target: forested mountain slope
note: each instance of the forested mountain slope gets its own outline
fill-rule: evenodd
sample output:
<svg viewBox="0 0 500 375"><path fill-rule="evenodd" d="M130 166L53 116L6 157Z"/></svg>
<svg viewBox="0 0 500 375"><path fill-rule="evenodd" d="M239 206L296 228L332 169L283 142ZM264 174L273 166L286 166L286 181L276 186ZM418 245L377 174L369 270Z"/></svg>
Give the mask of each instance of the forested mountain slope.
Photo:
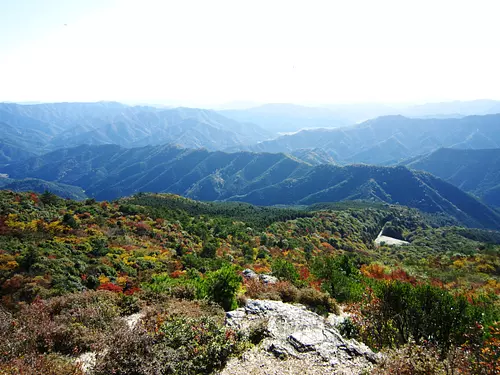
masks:
<svg viewBox="0 0 500 375"><path fill-rule="evenodd" d="M432 153L419 158L415 158L403 164L412 169L427 171L451 183L465 191L472 193L483 200L485 203L496 206L500 206L500 149L463 150L459 149L440 149Z"/></svg>
<svg viewBox="0 0 500 375"><path fill-rule="evenodd" d="M358 165L340 167L329 164L314 166L284 154L255 153L245 152L234 153L212 152L203 149L191 150L170 146L155 146L127 149L114 145L102 146L82 146L57 151L2 168L0 173L6 173L13 178L36 178L78 186L84 189L88 195L101 199L111 199L139 192L168 192L202 200L233 200L262 205L290 204L307 204L359 199L401 204L431 212L441 212L452 216L470 226L499 228L500 221L497 213L454 186L429 174L411 171L404 167L381 167Z"/></svg>

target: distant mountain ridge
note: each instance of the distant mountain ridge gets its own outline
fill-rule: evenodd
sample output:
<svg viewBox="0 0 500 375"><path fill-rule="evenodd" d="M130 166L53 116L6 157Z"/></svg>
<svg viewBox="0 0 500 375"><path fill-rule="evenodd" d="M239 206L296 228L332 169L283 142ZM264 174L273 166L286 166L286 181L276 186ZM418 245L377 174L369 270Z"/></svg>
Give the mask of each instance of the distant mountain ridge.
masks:
<svg viewBox="0 0 500 375"><path fill-rule="evenodd" d="M192 150L171 146L151 146L127 149L116 145L94 146L87 145L60 150L1 168L0 173L5 173L14 178L36 178L82 187L89 196L99 199L112 199L140 192L169 192L200 200L241 201L261 205L290 205L360 199L405 205L434 213L446 213L471 226L500 229L500 218L498 214L469 195L452 185L427 173L411 171L405 167L380 167L361 165L341 167L330 164L313 165L283 154L240 152L236 153L212 152L202 149Z"/></svg>
<svg viewBox="0 0 500 375"><path fill-rule="evenodd" d="M429 103L413 105L409 104L354 103L348 104L327 104L312 106L307 106L283 103L276 103L257 105L251 107L236 109L220 110L224 115L237 120L251 122L264 127L270 126L269 130L276 132L291 132L307 128L316 128L320 127L331 128L359 123L379 117L399 115L411 118L459 118L474 115L500 114L500 101L490 100L473 100L471 101L454 101Z"/></svg>
<svg viewBox="0 0 500 375"><path fill-rule="evenodd" d="M212 110L181 108L168 109L139 106L132 107L112 102L98 103L60 103L29 105L22 105L7 103L0 103L0 165L13 161L26 159L34 154L41 154L63 147L77 146L83 144L118 144L125 147L136 147L174 143L190 148L198 148L202 147L213 150L252 144L270 138L271 133L253 124L242 124L223 116Z"/></svg>
<svg viewBox="0 0 500 375"><path fill-rule="evenodd" d="M308 149L315 148L324 150L336 161L343 164L360 163L383 165L397 164L409 158L431 152L443 147L466 149L500 148L500 114L491 115L444 119L417 119L400 116L391 116L381 117L353 126L334 129L325 129L305 130L291 135L287 135L246 148L258 152L292 152L298 149Z"/></svg>
<svg viewBox="0 0 500 375"><path fill-rule="evenodd" d="M316 108L286 104L269 104L250 109L218 111L192 108L159 108L144 106L129 106L114 102L84 103L54 103L27 105L0 102L0 165L12 163L61 148L87 144L94 145L117 144L124 147L136 147L174 143L187 148L205 148L209 150L283 152L300 155L314 164L334 161L340 164L363 163L382 165L393 165L414 156L426 154L442 147L472 149L500 147L500 115L491 115L460 117L462 113L468 113L473 109L479 112L488 112L500 106L498 102L490 101L427 104L421 107L394 108L381 106L335 106L331 108ZM423 116L430 110L446 109L455 118L413 118L394 115L375 118L356 125L351 125L359 107L361 112L357 115L389 112L414 113ZM304 128L315 128L277 137L277 132L292 132ZM313 149L316 156L304 154L306 149Z"/></svg>
<svg viewBox="0 0 500 375"><path fill-rule="evenodd" d="M465 191L469 192L479 197L487 204L500 207L500 149L485 149L473 150L451 149L439 149L433 153L402 163L411 169L427 171L451 183Z"/></svg>

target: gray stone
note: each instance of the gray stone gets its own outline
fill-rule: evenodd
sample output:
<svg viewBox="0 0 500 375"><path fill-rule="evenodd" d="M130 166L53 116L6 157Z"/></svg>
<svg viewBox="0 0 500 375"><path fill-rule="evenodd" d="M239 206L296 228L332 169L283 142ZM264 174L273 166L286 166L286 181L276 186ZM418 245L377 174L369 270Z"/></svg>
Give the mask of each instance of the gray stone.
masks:
<svg viewBox="0 0 500 375"><path fill-rule="evenodd" d="M278 278L275 277L270 275L264 274L260 274L259 277L262 282L266 284L274 284L278 282L279 281Z"/></svg>
<svg viewBox="0 0 500 375"><path fill-rule="evenodd" d="M322 329L313 329L309 330L305 330L299 331L293 333L288 337L288 341L292 344L295 349L300 352L311 351L315 350L315 346L319 345L325 341L325 336Z"/></svg>
<svg viewBox="0 0 500 375"><path fill-rule="evenodd" d="M248 334L256 326L256 322L260 322L261 330L263 324L267 331L265 336L259 345L259 349L267 352L278 358L292 358L305 361L304 363L315 363L323 369L325 365L332 369L332 373L346 373L359 374L370 369L378 360L378 356L365 345L352 340L344 339L337 329L329 320L308 310L304 306L297 304L289 304L278 301L260 300L248 300L245 307L226 313L226 324L238 330L244 334Z"/></svg>
<svg viewBox="0 0 500 375"><path fill-rule="evenodd" d="M245 278L250 279L254 279L258 278L258 274L254 271L250 269L246 269L242 271L242 274Z"/></svg>

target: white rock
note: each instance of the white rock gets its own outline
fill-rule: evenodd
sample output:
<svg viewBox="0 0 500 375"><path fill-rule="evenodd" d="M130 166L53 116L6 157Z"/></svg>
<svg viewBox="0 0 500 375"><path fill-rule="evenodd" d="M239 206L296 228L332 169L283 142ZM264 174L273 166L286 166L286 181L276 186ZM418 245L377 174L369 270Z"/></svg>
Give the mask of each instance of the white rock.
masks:
<svg viewBox="0 0 500 375"><path fill-rule="evenodd" d="M296 304L287 304L279 301L259 300L248 300L245 307L226 313L226 324L244 333L249 333L259 321L267 332L258 349L271 355L266 355L254 353L249 358L266 358L271 361L274 355L276 361L282 361L276 358L287 358L292 361L301 360L306 367L317 368L311 372L300 371L296 373L322 374L326 373L337 374L360 374L369 369L380 358L367 347L353 340L344 339L333 324L327 319L308 310L304 306ZM246 362L239 365L244 366L250 365ZM289 372L271 372L277 374ZM255 374L267 373L256 371ZM330 369L326 372L325 366ZM228 368L233 368L231 364Z"/></svg>

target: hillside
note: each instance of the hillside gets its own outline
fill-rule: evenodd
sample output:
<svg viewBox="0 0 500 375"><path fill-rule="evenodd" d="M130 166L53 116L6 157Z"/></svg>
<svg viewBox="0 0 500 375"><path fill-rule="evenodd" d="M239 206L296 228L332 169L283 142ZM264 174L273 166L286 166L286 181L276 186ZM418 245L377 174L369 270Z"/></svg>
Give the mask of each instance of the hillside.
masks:
<svg viewBox="0 0 500 375"><path fill-rule="evenodd" d="M127 149L114 145L104 146L83 146L57 151L0 169L0 173L5 173L14 178L35 178L78 186L84 189L88 195L100 199L112 199L140 192L167 192L205 201L223 200L240 201L261 205L294 204L308 204L360 199L405 205L433 213L439 212L450 215L468 226L500 228L500 220L498 214L464 192L445 182L428 174L408 171L405 167L378 167L359 165L340 167L329 164L314 166L283 154L254 153L244 152L235 153L211 152L204 150L189 150L171 146L146 147Z"/></svg>
<svg viewBox="0 0 500 375"><path fill-rule="evenodd" d="M311 204L321 202L333 202L347 200L366 200L399 204L417 208L426 212L447 214L470 226L483 226L491 228L500 228L499 215L495 212L472 197L452 185L429 174L424 173L412 172L403 167L379 167L360 165L341 167L330 165L321 165L310 170L308 174L303 177L292 180L286 180L278 184L257 190L245 195L229 198L254 204Z"/></svg>
<svg viewBox="0 0 500 375"><path fill-rule="evenodd" d="M38 154L59 148L84 144L117 144L127 147L173 143L192 148L204 147L212 150L251 144L270 138L270 133L256 125L239 123L223 116L215 111L191 108L164 109L140 106L127 106L119 103L107 102L97 103L55 103L31 105L22 105L7 103L0 103L0 133L3 139L0 145L6 154L0 161L4 163L14 160L20 160L27 157L21 152Z"/></svg>
<svg viewBox="0 0 500 375"><path fill-rule="evenodd" d="M282 154L254 153L244 152L236 153L212 152L202 149L193 150L170 146L154 146L128 149L113 145L108 146L80 146L75 148L58 150L51 153L3 168L1 173L7 173L11 178L32 177L79 186L85 189L87 193L99 199L111 199L139 192L170 192L202 200L223 200L238 194L244 194L263 187L271 186L288 178L299 178L312 168L310 165Z"/></svg>
<svg viewBox="0 0 500 375"><path fill-rule="evenodd" d="M470 116L461 118L412 118L395 115L376 118L357 125L348 126L352 121L343 119L341 108L337 110L299 106L288 104L269 104L251 109L219 111L191 108L159 108L144 106L130 106L113 102L93 103L56 103L25 105L9 103L0 103L0 165L25 160L34 155L40 155L63 147L116 144L125 147L139 147L153 145L176 144L186 148L205 148L209 150L275 152L293 153L312 148L319 157L308 155L310 163L315 164L332 160L342 164L363 163L382 165L396 164L406 159L431 152L441 147L467 149L500 148L499 115ZM494 107L494 103L478 103L478 112L483 113ZM273 139L280 132L287 133L299 131ZM426 112L417 107L415 113ZM327 155L320 156L320 150Z"/></svg>
<svg viewBox="0 0 500 375"><path fill-rule="evenodd" d="M423 363L438 369L448 368L469 375L492 375L497 354L500 278L499 233L438 225L440 217L399 206L381 206L357 203L299 210L256 207L239 203L203 203L171 195L141 194L111 202L63 200L49 194L41 195L0 191L0 335L0 373L83 375L178 373L187 375L241 372L242 362L254 371L303 368L315 375L342 369L351 374L389 374L404 364L415 366L407 351L417 350ZM382 227L410 242L398 249L385 245L375 247L373 241ZM340 314L339 302L350 315Z"/></svg>
<svg viewBox="0 0 500 375"><path fill-rule="evenodd" d="M447 181L462 189L475 195L480 198L487 204L496 206L500 206L500 200L498 194L500 190L500 149L465 150L455 149L439 149L433 153L413 159L403 164L412 169L426 171Z"/></svg>
<svg viewBox="0 0 500 375"><path fill-rule="evenodd" d="M325 151L316 147L315 149L300 149L290 152L290 155L300 160L312 165L329 164L337 164L332 156Z"/></svg>
<svg viewBox="0 0 500 375"><path fill-rule="evenodd" d="M285 135L270 141L264 141L250 148L256 151L291 152L297 149L312 148L319 148L325 150L337 161L343 163L363 163L384 165L395 164L411 157L431 152L442 147L465 149L488 149L500 147L500 114L495 115L471 116L460 118L436 119L419 119L400 116L386 116L367 121L355 126L332 129L324 129L306 130L290 135Z"/></svg>
<svg viewBox="0 0 500 375"><path fill-rule="evenodd" d="M29 178L18 180L0 177L0 188L6 190L11 190L17 192L27 192L29 191L39 193L49 192L63 198L77 200L82 200L88 198L82 188L75 186L55 182L51 182L33 178Z"/></svg>

